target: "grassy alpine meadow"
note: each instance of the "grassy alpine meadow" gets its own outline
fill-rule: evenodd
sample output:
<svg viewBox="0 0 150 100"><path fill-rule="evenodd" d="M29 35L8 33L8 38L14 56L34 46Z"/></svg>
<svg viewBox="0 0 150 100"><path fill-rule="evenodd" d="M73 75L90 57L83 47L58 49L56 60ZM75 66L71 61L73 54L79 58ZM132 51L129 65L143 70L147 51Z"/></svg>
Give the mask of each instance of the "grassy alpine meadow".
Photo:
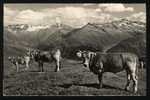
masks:
<svg viewBox="0 0 150 100"><path fill-rule="evenodd" d="M98 76L94 74L87 68L82 66L80 60L78 60L76 55L77 51L82 50L96 52L103 52L108 53L117 52L127 52L136 54L145 64L146 62L146 33L146 7L145 3L141 4L126 4L119 3L115 4L100 4L102 3L94 4L65 4L58 4L21 4L21 6L18 4L4 4L4 37L3 35L4 42L4 55L3 88L3 95L6 96L146 96L146 68L142 69L138 69L138 92L135 94L133 93L132 82L131 82L129 91L125 91L124 89L127 82L126 72L124 71L117 73L118 74L108 73L109 72L103 74L103 88L99 89L98 86L99 85ZM61 52L61 56L63 57L61 65L59 72L54 72L55 68L55 63L44 63L44 72L38 72L39 68L37 63L34 61L31 63L29 69L25 71L25 66L21 65L18 73L15 67L8 61L8 57L12 57L13 56L17 57L26 55L26 54L29 49L45 51L55 51L56 48L59 48ZM48 59L51 56L47 53ZM46 53L42 54L46 55ZM77 60L70 60L75 59Z"/></svg>
<svg viewBox="0 0 150 100"><path fill-rule="evenodd" d="M105 73L103 77L103 84L104 84L102 89L98 89L98 79L96 75L89 71L89 69L82 66L80 61L77 61L65 59L62 60L62 64L61 68L59 72L54 72L55 67L54 63L49 64L47 63L44 64L44 72L37 72L38 68L38 63L34 62L30 65L30 69L26 71L24 70L24 66L21 66L20 70L21 71L17 73L15 68L11 65L9 61L4 57L4 69L3 90L3 95L6 96L95 96L125 96L145 96L146 94L146 69L143 70L139 69L138 74L138 91L136 94L132 93L132 85L129 92L124 90L126 83L126 75L125 71L115 74L109 73Z"/></svg>

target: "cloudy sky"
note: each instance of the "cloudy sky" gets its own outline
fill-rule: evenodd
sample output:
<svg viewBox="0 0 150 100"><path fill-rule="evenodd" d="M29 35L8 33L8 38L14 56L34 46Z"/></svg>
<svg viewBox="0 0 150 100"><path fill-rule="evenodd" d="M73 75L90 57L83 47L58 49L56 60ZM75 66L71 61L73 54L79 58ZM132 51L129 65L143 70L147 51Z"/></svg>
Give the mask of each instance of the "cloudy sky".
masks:
<svg viewBox="0 0 150 100"><path fill-rule="evenodd" d="M145 21L146 14L145 16L146 11L145 4L122 4L120 3L116 4L104 3L106 4L101 3L97 4L93 4L87 3L89 4L4 4L4 25L17 24L21 24L40 25L52 25L57 23L61 23L75 27L79 27L84 25L90 22L91 23L102 23L109 22L113 20L116 20L120 18L124 18L127 17L128 19L135 20Z"/></svg>

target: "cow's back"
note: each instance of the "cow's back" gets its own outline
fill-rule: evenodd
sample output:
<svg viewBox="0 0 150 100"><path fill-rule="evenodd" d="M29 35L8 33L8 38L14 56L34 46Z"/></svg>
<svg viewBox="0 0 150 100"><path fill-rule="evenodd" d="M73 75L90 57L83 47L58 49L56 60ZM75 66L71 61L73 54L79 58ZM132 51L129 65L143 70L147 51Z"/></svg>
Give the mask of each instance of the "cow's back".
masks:
<svg viewBox="0 0 150 100"><path fill-rule="evenodd" d="M44 62L53 62L55 59L55 62L57 58L61 56L61 53L59 49L58 50L46 51L41 51L39 54L39 59Z"/></svg>
<svg viewBox="0 0 150 100"><path fill-rule="evenodd" d="M133 54L129 53L103 53L97 52L95 57L93 59L93 65L91 66L95 66L97 63L101 62L103 63L103 67L105 72L112 72L114 73L119 72L123 70L125 66L125 63L128 61L134 61L132 60L136 59L137 56Z"/></svg>
<svg viewBox="0 0 150 100"><path fill-rule="evenodd" d="M52 60L51 53L47 51L43 51L39 53L39 60L43 61L44 62L51 62Z"/></svg>

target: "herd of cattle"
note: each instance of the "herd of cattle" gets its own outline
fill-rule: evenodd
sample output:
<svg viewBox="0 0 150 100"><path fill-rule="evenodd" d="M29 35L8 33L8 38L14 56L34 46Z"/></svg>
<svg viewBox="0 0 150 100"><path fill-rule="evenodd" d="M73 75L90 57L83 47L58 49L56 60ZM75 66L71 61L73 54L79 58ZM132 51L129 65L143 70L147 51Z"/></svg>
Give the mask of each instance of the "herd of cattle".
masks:
<svg viewBox="0 0 150 100"><path fill-rule="evenodd" d="M28 49L24 56L12 57L8 57L9 61L14 65L15 65L18 73L19 69L19 65L24 65L26 66L25 70L28 70L29 69L29 65L32 64L30 63L34 61L38 63L39 67L39 71L43 72L44 71L43 66L43 65L46 61L47 63L55 61L56 65L56 69L55 70L56 72L60 70L60 69L61 53L59 49L50 51L46 51L34 50Z"/></svg>
<svg viewBox="0 0 150 100"><path fill-rule="evenodd" d="M138 68L143 68L144 62L143 60L139 60L139 59L137 56L137 55L130 53L104 53L100 52L82 51L80 50L76 52L76 56L82 59L83 63L82 62L83 66L88 67L90 70L92 72L98 76L99 84L99 88L102 88L102 77L104 72L109 72L116 73L125 70L127 74L127 83L125 87L125 90L128 91L129 89L130 82L133 81L133 89L134 93L136 93L138 88L138 75L137 77L138 72ZM29 65L34 61L38 63L39 67L39 71L42 72L44 71L43 67L43 63L53 62L54 61L56 65L55 73L56 71L57 73L60 69L62 56L61 55L61 51L58 49L57 49L50 51L46 51L34 50L28 49L24 56L14 57L8 57L9 61L14 65L15 65L18 73L19 69L19 65L24 65L26 66L25 70L27 70L29 69Z"/></svg>

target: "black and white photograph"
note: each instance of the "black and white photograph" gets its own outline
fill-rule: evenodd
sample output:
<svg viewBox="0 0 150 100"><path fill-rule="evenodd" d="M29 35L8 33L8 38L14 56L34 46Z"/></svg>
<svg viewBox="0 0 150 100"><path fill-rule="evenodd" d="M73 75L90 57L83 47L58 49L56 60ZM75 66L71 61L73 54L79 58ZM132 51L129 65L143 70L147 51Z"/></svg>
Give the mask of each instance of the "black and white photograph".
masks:
<svg viewBox="0 0 150 100"><path fill-rule="evenodd" d="M146 82L147 73L146 66L146 4L144 3L67 3L11 3L4 3L3 7L4 11L3 16L3 58L3 96L146 96L147 91Z"/></svg>

